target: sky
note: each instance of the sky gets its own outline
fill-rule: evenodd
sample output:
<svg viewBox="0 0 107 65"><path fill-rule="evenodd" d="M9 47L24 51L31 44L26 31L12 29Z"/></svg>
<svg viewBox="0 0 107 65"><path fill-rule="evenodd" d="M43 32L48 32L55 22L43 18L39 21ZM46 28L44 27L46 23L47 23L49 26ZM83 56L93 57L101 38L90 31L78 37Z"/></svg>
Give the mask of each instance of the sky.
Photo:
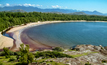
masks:
<svg viewBox="0 0 107 65"><path fill-rule="evenodd" d="M102 13L107 13L107 0L0 0L0 7L9 6L17 6L15 5L22 6L27 6L25 7L30 6L41 8L43 9L50 8L54 8L67 9L71 9L83 11L95 11L95 10Z"/></svg>

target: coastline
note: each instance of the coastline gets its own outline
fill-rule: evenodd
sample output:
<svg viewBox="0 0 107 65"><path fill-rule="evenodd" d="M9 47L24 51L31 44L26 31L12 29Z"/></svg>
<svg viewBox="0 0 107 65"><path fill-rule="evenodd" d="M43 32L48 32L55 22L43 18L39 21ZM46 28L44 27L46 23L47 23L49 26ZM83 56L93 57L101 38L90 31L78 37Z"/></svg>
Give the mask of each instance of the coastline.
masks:
<svg viewBox="0 0 107 65"><path fill-rule="evenodd" d="M24 30L30 27L33 27L33 26L44 25L44 24L49 24L49 23L61 23L61 22L107 22L107 21L85 21L85 20L77 20L75 21L75 20L72 20L72 21L44 21L44 22L40 22L39 20L38 22L34 22L34 23L29 23L25 25L19 25L19 26L14 27L6 32L6 33L9 34L10 37L12 37L12 38L6 37L6 36L0 35L0 40L6 39L6 41L2 41L2 42L0 42L0 49L4 47L10 47L12 51L17 51L20 46L20 44L22 44L21 38L20 38L21 33ZM5 44L5 45L1 45L1 44ZM12 39L12 38L14 38Z"/></svg>

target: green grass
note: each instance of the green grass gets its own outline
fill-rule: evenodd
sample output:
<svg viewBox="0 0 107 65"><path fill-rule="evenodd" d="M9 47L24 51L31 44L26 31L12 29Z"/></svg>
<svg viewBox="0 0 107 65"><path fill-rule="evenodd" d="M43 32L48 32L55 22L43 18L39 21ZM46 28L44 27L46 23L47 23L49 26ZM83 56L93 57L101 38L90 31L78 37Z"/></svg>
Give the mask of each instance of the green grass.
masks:
<svg viewBox="0 0 107 65"><path fill-rule="evenodd" d="M19 62L11 61L13 62L9 62L9 59L11 58L5 58L5 56L0 56L0 62L4 65L14 65ZM17 56L10 56L14 58Z"/></svg>
<svg viewBox="0 0 107 65"><path fill-rule="evenodd" d="M14 61L9 62L9 60L10 58L5 58L5 56L0 56L0 65L15 65L20 62ZM67 65L62 63L63 62L58 63L53 61L47 61L47 62L44 60L49 59L51 58L43 58L45 59L36 60L33 62L37 62L41 63L46 62L47 64L56 65ZM72 56L74 58L78 57L83 56L94 53L99 53L97 52L90 52L88 53L79 54L73 55L69 55ZM15 56L11 56L11 58L15 58L17 57ZM104 62L106 61L102 61L102 63ZM60 51L60 53L61 53L61 52Z"/></svg>
<svg viewBox="0 0 107 65"><path fill-rule="evenodd" d="M44 61L47 59L39 59L41 60L34 60L37 62L41 63L46 62L46 64L57 65L68 65L61 62L58 63L53 61L46 61L48 62ZM46 58L48 59L50 58Z"/></svg>
<svg viewBox="0 0 107 65"><path fill-rule="evenodd" d="M67 49L69 50L67 51L77 51L75 50Z"/></svg>
<svg viewBox="0 0 107 65"><path fill-rule="evenodd" d="M46 57L45 59L35 60L36 62L40 62L40 63L46 60Z"/></svg>
<svg viewBox="0 0 107 65"><path fill-rule="evenodd" d="M80 54L72 55L70 55L74 58L84 56L90 54L97 53L99 52L89 52L87 53Z"/></svg>

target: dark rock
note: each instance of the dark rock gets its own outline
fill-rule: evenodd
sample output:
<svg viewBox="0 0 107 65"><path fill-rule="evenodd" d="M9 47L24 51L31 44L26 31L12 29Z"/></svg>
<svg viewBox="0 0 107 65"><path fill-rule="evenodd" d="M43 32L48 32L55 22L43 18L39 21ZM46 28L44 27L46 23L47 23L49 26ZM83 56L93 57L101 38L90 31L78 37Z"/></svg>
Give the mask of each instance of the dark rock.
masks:
<svg viewBox="0 0 107 65"><path fill-rule="evenodd" d="M98 45L101 47L101 50L105 50L105 49L102 45Z"/></svg>
<svg viewBox="0 0 107 65"><path fill-rule="evenodd" d="M104 50L107 50L107 46L103 47L106 49Z"/></svg>
<svg viewBox="0 0 107 65"><path fill-rule="evenodd" d="M107 55L107 50L100 50L101 53L105 55Z"/></svg>
<svg viewBox="0 0 107 65"><path fill-rule="evenodd" d="M99 46L94 46L94 49L97 50L101 50L101 47Z"/></svg>

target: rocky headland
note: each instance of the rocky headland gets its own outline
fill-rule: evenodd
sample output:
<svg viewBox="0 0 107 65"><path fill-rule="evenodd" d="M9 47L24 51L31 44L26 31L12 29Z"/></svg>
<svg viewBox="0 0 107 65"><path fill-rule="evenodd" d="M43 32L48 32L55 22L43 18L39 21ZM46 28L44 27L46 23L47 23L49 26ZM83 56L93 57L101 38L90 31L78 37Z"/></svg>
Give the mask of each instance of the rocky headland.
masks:
<svg viewBox="0 0 107 65"><path fill-rule="evenodd" d="M63 53L66 54L70 55L74 58L65 58L67 57L61 58L51 58L47 59L44 61L42 62L44 63L38 63L41 65L47 65L46 62L53 62L62 63L70 65L85 65L89 64L92 65L107 65L107 49L103 47L100 45L101 46L87 45L77 45L76 47L69 50L67 49L65 49ZM36 59L39 60L43 58L41 58ZM51 65L50 63L49 65Z"/></svg>

